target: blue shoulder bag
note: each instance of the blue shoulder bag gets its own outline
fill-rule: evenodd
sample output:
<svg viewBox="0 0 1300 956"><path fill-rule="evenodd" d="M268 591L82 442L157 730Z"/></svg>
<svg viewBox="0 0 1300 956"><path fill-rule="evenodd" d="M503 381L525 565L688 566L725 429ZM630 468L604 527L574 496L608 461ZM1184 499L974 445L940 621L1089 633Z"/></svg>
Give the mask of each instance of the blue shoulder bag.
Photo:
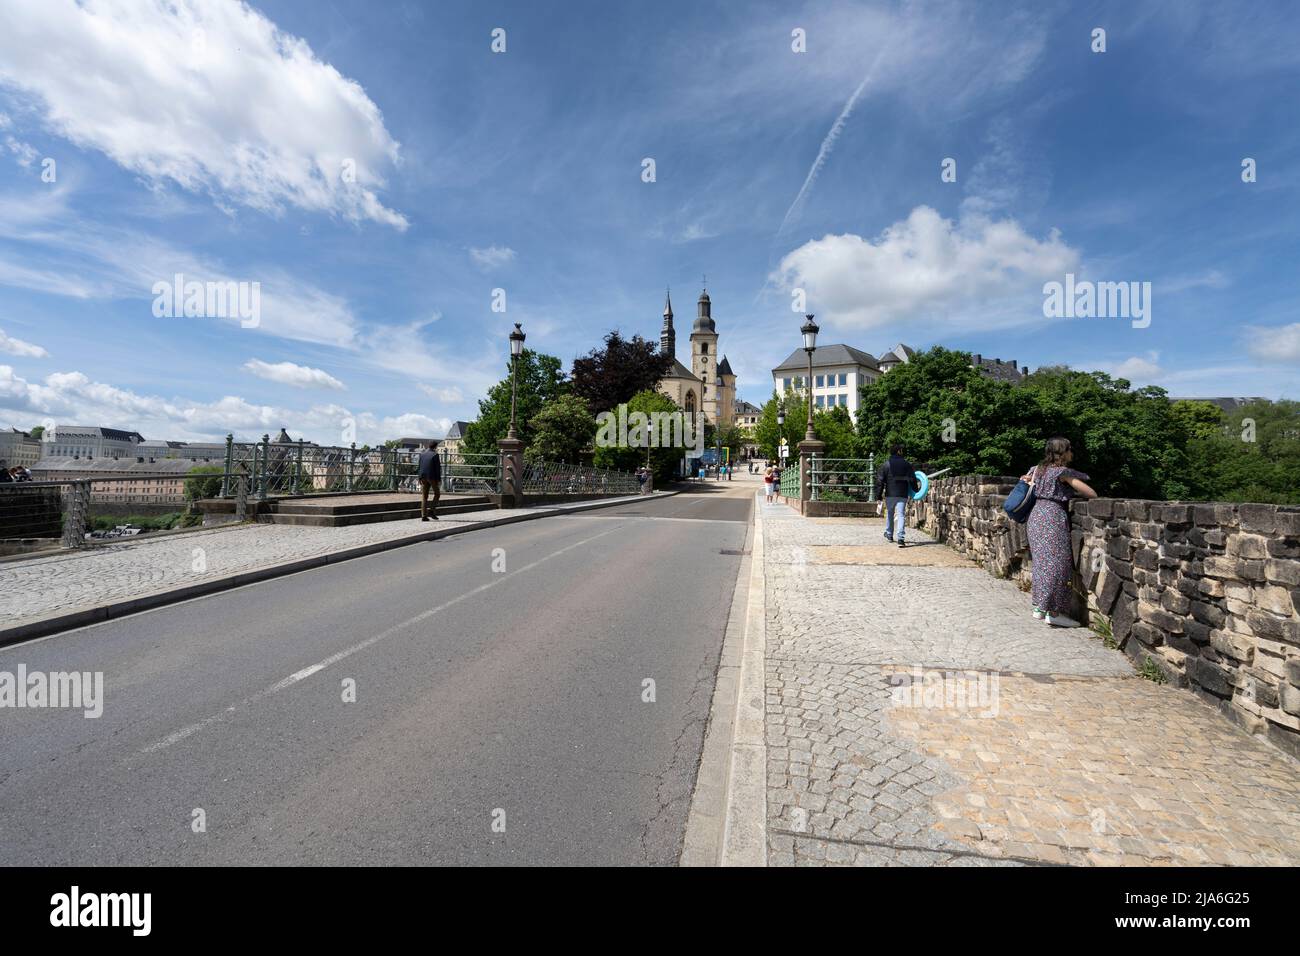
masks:
<svg viewBox="0 0 1300 956"><path fill-rule="evenodd" d="M1022 478L1007 497L1003 505L1003 509L1012 520L1018 523L1025 523L1028 519L1036 501L1036 494L1033 488L1039 471L1035 469L1028 483Z"/></svg>

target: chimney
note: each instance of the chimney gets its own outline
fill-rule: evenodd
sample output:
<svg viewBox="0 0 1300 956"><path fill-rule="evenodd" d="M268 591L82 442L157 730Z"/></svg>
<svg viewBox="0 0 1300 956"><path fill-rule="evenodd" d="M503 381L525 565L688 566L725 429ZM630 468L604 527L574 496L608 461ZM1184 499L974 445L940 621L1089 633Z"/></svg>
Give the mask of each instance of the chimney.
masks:
<svg viewBox="0 0 1300 956"><path fill-rule="evenodd" d="M1017 367L1016 363L1014 359L1008 359L1006 364L1012 367L1013 369Z"/></svg>
<svg viewBox="0 0 1300 956"><path fill-rule="evenodd" d="M1028 366L1024 366L1021 371L1022 376L1027 376L1031 373Z"/></svg>

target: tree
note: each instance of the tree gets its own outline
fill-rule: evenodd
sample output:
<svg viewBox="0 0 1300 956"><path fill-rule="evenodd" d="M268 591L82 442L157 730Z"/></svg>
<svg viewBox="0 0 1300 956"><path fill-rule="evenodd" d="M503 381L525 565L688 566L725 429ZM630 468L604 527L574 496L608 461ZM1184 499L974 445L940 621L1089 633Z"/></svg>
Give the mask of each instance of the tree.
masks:
<svg viewBox="0 0 1300 956"><path fill-rule="evenodd" d="M30 437L39 441L42 438L44 430L44 426L38 425L32 427L29 431Z"/></svg>
<svg viewBox="0 0 1300 956"><path fill-rule="evenodd" d="M518 359L517 403L516 422L518 435L528 446L533 438L532 420L545 404L555 399L566 390L560 358L524 348ZM507 435L511 414L511 378L508 366L506 377L489 389L487 397L479 401L479 417L466 428L461 448L465 454L496 454L498 441Z"/></svg>
<svg viewBox="0 0 1300 956"><path fill-rule="evenodd" d="M638 447L631 444L620 446L602 444L598 441L593 462L598 467L632 471L647 462L647 449L645 443ZM649 458L656 485L670 481L674 476L681 461L686 454L685 447L650 447ZM656 413L680 413L679 407L668 397L653 389L647 389L631 397L627 402L629 417L633 412Z"/></svg>
<svg viewBox="0 0 1300 956"><path fill-rule="evenodd" d="M570 394L563 394L546 403L532 420L533 437L526 453L528 457L554 462L578 463L583 452L591 446L596 429L596 421L581 398Z"/></svg>
<svg viewBox="0 0 1300 956"><path fill-rule="evenodd" d="M183 483L185 497L187 501L192 502L197 500L215 498L220 494L225 466L208 465L191 468Z"/></svg>
<svg viewBox="0 0 1300 956"><path fill-rule="evenodd" d="M777 460L780 438L785 437L789 450L790 461L798 456L797 444L804 439L806 432L807 404L795 391L787 391L782 398L775 393L763 407L758 423L754 427L754 436L764 457L773 461ZM778 425L778 411L783 405L785 412L785 422L783 427Z"/></svg>
<svg viewBox="0 0 1300 956"><path fill-rule="evenodd" d="M661 351L658 344L636 335L630 340L624 339L616 329L605 337L603 346L573 361L571 391L585 401L593 415L613 409L639 393L654 390L672 367L673 356Z"/></svg>

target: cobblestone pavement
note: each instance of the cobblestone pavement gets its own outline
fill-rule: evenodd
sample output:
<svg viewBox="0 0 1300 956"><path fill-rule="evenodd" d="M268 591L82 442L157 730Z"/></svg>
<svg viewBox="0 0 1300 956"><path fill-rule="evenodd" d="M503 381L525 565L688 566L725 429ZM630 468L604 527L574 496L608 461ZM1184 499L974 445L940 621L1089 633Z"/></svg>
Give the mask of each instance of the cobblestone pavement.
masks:
<svg viewBox="0 0 1300 956"><path fill-rule="evenodd" d="M249 524L170 535L148 536L126 542L95 546L79 552L0 563L0 621L9 626L54 614L134 598L215 577L219 578L377 542L413 536L437 527L462 525L497 516L495 511L442 516L437 526L414 519L337 527L311 527L265 524ZM555 509L541 507L524 510L551 511Z"/></svg>
<svg viewBox="0 0 1300 956"><path fill-rule="evenodd" d="M909 549L902 552L881 538L883 521L855 519L804 519L786 507L761 505L764 523L767 622L766 699L769 864L774 865L1022 865L1295 864L1300 861L1300 768L1289 758L1242 731L1190 693L1139 679L1129 661L1085 629L1052 629L1030 617L1028 596L909 528Z"/></svg>

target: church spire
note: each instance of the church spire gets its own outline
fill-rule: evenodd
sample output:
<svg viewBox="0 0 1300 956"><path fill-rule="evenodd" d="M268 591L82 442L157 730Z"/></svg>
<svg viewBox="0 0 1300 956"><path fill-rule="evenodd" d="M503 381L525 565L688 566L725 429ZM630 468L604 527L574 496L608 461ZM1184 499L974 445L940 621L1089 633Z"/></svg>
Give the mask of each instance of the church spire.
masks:
<svg viewBox="0 0 1300 956"><path fill-rule="evenodd" d="M675 357L675 331L673 325L673 314L670 295L670 290L666 290L666 300L663 315L663 325L661 333L661 352Z"/></svg>

